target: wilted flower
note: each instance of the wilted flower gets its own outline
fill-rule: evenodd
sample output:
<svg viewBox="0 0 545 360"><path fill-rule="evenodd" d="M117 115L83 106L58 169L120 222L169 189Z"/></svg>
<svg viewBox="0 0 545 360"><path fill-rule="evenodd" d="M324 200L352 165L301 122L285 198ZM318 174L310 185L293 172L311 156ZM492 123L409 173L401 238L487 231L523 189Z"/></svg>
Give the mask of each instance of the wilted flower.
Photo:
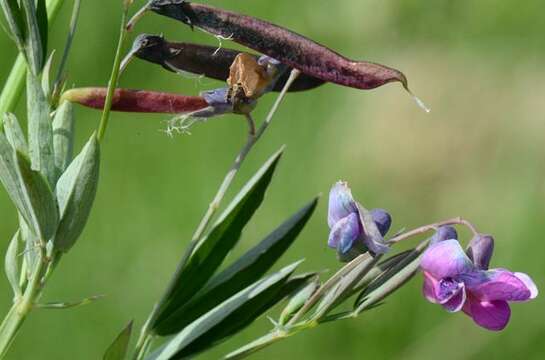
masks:
<svg viewBox="0 0 545 360"><path fill-rule="evenodd" d="M354 200L350 189L346 182L338 182L332 188L330 192L329 202L328 223L330 230L328 245L333 248L336 248L341 260L347 261L369 250L375 254L379 254L386 253L389 248L384 242L383 236L387 233L391 224L391 217L385 210L379 209L368 211Z"/></svg>
<svg viewBox="0 0 545 360"><path fill-rule="evenodd" d="M466 254L457 240L451 239L437 242L429 247L424 254L421 263L424 279L423 294L431 303L441 304L448 312L456 312L462 310L468 315L480 326L490 330L502 330L508 323L510 316L508 301L520 302L535 298L538 293L537 287L528 275L521 273L514 273L504 269L497 269L487 270L490 257L492 253L493 239L483 235L481 239L474 239L468 250L472 257L473 261Z"/></svg>

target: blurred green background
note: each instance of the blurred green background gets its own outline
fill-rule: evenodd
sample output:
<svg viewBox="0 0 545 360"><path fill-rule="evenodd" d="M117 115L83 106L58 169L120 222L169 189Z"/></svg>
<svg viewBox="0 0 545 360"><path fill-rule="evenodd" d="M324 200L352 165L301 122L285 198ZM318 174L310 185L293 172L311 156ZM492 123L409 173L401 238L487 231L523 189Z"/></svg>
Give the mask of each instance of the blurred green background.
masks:
<svg viewBox="0 0 545 360"><path fill-rule="evenodd" d="M287 150L265 202L246 231L232 259L256 242L314 195L324 193L319 209L282 264L304 257L302 270L337 269L335 254L327 247L326 194L336 179L348 180L356 197L368 207L385 207L394 215L394 231L461 215L473 221L481 231L494 234L497 241L493 265L530 273L540 288L545 288L545 241L545 114L545 6L542 0L469 1L363 0L316 1L304 0L219 0L207 2L270 20L306 35L350 57L380 62L405 71L415 92L433 109L430 115L420 110L397 84L368 92L328 85L311 92L289 95L272 126L245 164L233 189L237 189L274 150L287 143ZM45 301L74 300L94 294L107 294L106 298L89 306L67 311L35 311L25 324L8 359L97 359L123 325L133 318L139 327L167 282L208 203L245 138L245 122L231 115L193 127L191 136L182 135L169 138L164 134L166 116L114 114L104 146L99 193L89 224L79 243L63 260L46 291ZM359 358L380 359L481 359L544 358L545 301L543 296L528 304L514 304L512 322L501 334L478 329L464 314L451 315L424 300L420 293L421 281L419 276L381 307L356 320L334 323L296 336L255 355L256 359L296 358L301 359ZM83 1L82 15L70 63L70 86L105 85L110 71L120 18L120 0ZM141 62L134 62L122 78L122 86L193 94L221 85L213 81L178 76ZM136 27L136 32L164 33L168 39L218 44L214 38L151 14ZM213 359L263 334L271 324L264 318L202 358ZM0 234L3 254L16 226L15 212L3 189L0 193ZM99 112L77 108L78 145L82 144L99 122ZM4 81L16 54L12 42L1 32L0 81ZM52 45L60 50L66 33L71 1L67 2L52 31ZM5 313L12 297L6 281L0 281L0 309ZM261 101L255 118L262 119L273 99L270 95Z"/></svg>

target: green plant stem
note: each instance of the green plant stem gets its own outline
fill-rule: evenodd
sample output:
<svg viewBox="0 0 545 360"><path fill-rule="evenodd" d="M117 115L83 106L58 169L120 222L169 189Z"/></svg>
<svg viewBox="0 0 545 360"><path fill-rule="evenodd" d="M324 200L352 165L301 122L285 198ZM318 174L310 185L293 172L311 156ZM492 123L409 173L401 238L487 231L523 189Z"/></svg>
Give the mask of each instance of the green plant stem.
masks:
<svg viewBox="0 0 545 360"><path fill-rule="evenodd" d="M300 74L299 70L293 69L281 92L278 96L267 116L256 132L253 123L254 122L250 115L247 115L249 126L247 141L238 154L234 162L225 177L197 228L185 253L184 257L178 266L177 272L183 269L213 218L245 159L259 139L261 138L273 120L274 116L288 91L290 87ZM149 343L149 338L153 336L150 332L149 326L157 315L158 310L165 299L165 295L171 291L173 286L178 285L171 282L160 301L154 307L141 331L137 344L135 348L134 359L137 360L143 359L147 350L145 344Z"/></svg>
<svg viewBox="0 0 545 360"><path fill-rule="evenodd" d="M44 251L41 246L36 267L33 272L23 295L15 300L10 310L0 326L0 359L4 358L11 344L15 338L21 326L33 308L34 305L41 294L43 286L42 278L48 268L48 264L45 260Z"/></svg>
<svg viewBox="0 0 545 360"><path fill-rule="evenodd" d="M22 91L24 87L24 83L26 75L26 61L24 55L20 53L17 57L6 82L0 95L0 115L6 112L13 112L21 96ZM64 0L49 0L47 3L48 21L51 23L56 17ZM3 120L1 115L0 116L0 125Z"/></svg>
<svg viewBox="0 0 545 360"><path fill-rule="evenodd" d="M99 142L101 142L105 134L108 124L114 95L118 82L120 71L120 67L123 56L122 53L123 47L127 33L126 26L129 5L127 3L124 7L122 18L119 38L111 76L108 85L108 90L100 123L99 125L97 138Z"/></svg>

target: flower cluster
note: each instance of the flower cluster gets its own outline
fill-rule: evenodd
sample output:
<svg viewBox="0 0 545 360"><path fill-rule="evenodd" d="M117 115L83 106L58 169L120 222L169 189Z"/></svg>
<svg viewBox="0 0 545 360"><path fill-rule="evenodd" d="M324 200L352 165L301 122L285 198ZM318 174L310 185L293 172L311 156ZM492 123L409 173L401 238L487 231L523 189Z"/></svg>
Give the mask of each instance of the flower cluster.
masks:
<svg viewBox="0 0 545 360"><path fill-rule="evenodd" d="M501 268L488 270L495 242L491 236L478 234L472 239L465 253L457 239L455 230L449 226L438 230L430 246L423 256L421 263L421 268L424 275L423 294L430 302L442 305L448 312L455 312L462 311L473 319L478 325L490 330L502 330L508 323L511 311L508 302L519 302L534 299L538 293L537 287L527 274L509 271Z"/></svg>
<svg viewBox="0 0 545 360"><path fill-rule="evenodd" d="M440 226L429 240L429 246L422 256L420 267L424 276L423 294L428 301L440 305L449 312L462 311L469 316L480 326L490 330L502 330L508 323L511 311L508 302L520 302L534 299L538 293L537 287L527 274L501 269L489 269L494 247L493 236L476 233L465 251L461 247L456 229L451 226ZM391 223L391 217L385 210L375 209L368 211L353 198L350 188L345 182L338 182L331 188L329 202L328 223L330 230L328 246L337 250L340 261L349 261L368 251L375 256L386 253L389 248L383 238L389 230ZM422 228L422 232L435 227L427 226ZM404 239L411 236L399 235ZM464 223L460 219L453 222ZM414 235L421 233L415 230Z"/></svg>

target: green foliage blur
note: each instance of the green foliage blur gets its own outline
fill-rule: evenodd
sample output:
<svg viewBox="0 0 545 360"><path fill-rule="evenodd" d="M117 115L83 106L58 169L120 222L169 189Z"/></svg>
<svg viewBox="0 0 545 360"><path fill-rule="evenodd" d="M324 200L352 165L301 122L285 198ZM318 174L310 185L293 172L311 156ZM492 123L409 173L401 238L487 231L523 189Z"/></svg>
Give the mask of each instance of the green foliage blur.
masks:
<svg viewBox="0 0 545 360"><path fill-rule="evenodd" d="M496 238L496 251L492 265L529 273L541 289L545 289L545 241L545 115L545 22L543 1L401 0L278 1L217 0L205 2L268 19L323 43L349 57L380 62L405 71L414 92L432 108L430 115L421 111L397 84L367 92L327 85L311 92L289 95L268 132L245 163L234 189L238 189L268 156L285 143L288 147L264 204L244 234L237 255L255 243L319 192L324 194L316 215L279 265L304 257L303 270L338 269L335 253L326 247L327 232L326 215L328 189L338 179L348 180L356 197L367 207L386 207L394 216L393 231L462 215ZM181 135L170 138L164 133L168 117L114 113L106 136L98 195L87 229L49 282L43 301L67 301L104 293L106 298L87 306L70 310L37 310L30 315L7 358L12 359L97 359L130 318L140 326L166 285L189 239L246 135L245 120L232 115L194 126L191 136ZM382 306L357 319L326 325L289 339L255 355L254 359L348 359L357 358L380 359L542 359L545 330L545 301L543 296L528 304L514 304L511 323L501 334L481 330L462 314L451 315L423 300L419 276ZM82 15L69 65L69 86L104 86L107 81L113 59L121 10L121 0L83 1ZM123 87L174 91L190 95L222 85L216 81L175 75L140 61L134 61L120 80ZM150 13L135 29L135 33L164 33L167 39L218 44L215 38ZM212 360L259 336L272 326L264 317L242 333L202 357ZM16 214L4 191L0 191L0 248L3 256L16 225ZM77 127L79 148L99 122L100 112L77 108ZM0 80L3 84L16 54L15 46L2 31L0 38ZM67 32L71 1L67 1L53 28L51 44L60 51ZM8 310L12 295L4 278L0 283L0 316ZM254 117L262 119L274 99L269 94L260 104ZM23 118L23 98L18 111ZM145 1L135 1L135 9Z"/></svg>

